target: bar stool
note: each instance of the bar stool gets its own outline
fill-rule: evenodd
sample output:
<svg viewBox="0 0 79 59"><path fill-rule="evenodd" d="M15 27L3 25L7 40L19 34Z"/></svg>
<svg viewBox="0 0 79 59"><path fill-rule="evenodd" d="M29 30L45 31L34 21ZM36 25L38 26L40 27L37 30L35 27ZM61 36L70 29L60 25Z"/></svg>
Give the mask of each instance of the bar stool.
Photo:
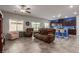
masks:
<svg viewBox="0 0 79 59"><path fill-rule="evenodd" d="M68 39L69 35L68 33L68 29L65 29L63 34L64 38L64 39Z"/></svg>
<svg viewBox="0 0 79 59"><path fill-rule="evenodd" d="M58 31L57 35L58 33L58 38L62 38L62 34L59 29Z"/></svg>

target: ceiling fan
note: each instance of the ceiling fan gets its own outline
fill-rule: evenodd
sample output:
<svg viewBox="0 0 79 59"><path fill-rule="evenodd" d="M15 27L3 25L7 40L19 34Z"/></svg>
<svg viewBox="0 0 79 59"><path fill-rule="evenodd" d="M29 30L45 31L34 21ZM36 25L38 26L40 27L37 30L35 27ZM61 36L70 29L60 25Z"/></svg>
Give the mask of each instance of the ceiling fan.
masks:
<svg viewBox="0 0 79 59"><path fill-rule="evenodd" d="M20 8L22 12L25 12L30 14L31 12L30 13L31 8L30 8L25 5L20 5Z"/></svg>

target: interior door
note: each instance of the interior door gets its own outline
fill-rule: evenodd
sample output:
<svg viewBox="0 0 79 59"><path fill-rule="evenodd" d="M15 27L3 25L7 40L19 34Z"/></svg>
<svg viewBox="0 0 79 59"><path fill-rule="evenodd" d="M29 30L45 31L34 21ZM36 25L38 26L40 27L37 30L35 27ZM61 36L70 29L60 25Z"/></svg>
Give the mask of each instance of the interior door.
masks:
<svg viewBox="0 0 79 59"><path fill-rule="evenodd" d="M0 53L1 53L3 48L2 39L2 19L3 21L2 16L0 13Z"/></svg>

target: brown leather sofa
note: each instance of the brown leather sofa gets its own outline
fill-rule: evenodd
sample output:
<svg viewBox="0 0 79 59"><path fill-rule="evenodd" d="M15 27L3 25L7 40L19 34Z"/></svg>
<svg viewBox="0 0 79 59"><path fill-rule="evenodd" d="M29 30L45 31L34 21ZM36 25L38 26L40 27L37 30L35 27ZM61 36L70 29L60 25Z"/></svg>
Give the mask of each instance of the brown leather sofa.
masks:
<svg viewBox="0 0 79 59"><path fill-rule="evenodd" d="M34 37L45 42L50 43L54 41L55 39L55 29L49 28L40 28L38 31L38 33L34 33Z"/></svg>
<svg viewBox="0 0 79 59"><path fill-rule="evenodd" d="M27 28L24 34L25 37L32 37L33 32L33 28Z"/></svg>

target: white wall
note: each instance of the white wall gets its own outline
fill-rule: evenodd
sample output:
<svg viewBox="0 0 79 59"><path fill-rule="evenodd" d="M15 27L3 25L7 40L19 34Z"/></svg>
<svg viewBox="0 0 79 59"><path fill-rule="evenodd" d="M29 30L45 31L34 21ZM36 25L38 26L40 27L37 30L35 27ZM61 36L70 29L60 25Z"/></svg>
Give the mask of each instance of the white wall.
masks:
<svg viewBox="0 0 79 59"><path fill-rule="evenodd" d="M25 25L26 27L25 23L26 21L33 22L40 22L42 24L39 26L44 27L44 24L42 23L48 22L48 20L35 17L28 16L24 16L15 14L3 12L4 17L3 18L3 33L8 33L9 31L9 19L18 20L23 20L24 22L24 30L26 29ZM28 27L33 27L31 25Z"/></svg>

